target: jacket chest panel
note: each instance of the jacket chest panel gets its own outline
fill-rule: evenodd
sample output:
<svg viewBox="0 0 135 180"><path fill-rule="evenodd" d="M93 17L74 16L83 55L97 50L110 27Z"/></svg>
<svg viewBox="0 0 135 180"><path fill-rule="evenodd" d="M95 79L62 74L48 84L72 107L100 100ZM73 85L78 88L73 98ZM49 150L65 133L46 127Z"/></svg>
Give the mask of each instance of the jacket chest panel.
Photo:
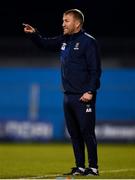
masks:
<svg viewBox="0 0 135 180"><path fill-rule="evenodd" d="M80 42L78 41L74 42L62 43L61 50L61 59L63 60L74 61L72 62L78 61L78 60L83 58L84 56L84 49Z"/></svg>

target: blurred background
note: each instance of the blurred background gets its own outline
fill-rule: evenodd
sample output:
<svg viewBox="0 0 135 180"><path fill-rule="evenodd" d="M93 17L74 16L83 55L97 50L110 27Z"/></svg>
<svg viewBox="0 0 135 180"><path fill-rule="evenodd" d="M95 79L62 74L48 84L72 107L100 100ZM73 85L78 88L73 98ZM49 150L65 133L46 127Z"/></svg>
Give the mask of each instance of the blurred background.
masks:
<svg viewBox="0 0 135 180"><path fill-rule="evenodd" d="M101 0L103 1L68 0L62 1L46 0L32 1L21 0L19 1L15 0L9 1L5 0L0 2L0 20L1 24L0 33L0 140L3 141L53 141L68 141L69 137L66 128L64 118L62 105L63 95L61 91L59 52L51 51L47 50L41 51L27 38L23 31L22 23L28 23L37 28L44 36L56 36L62 33L62 16L64 11L73 8L78 8L85 14L85 20L84 29L98 40L101 52L102 68L101 87L98 93L97 100L97 120L96 133L99 142L135 142L135 30L134 21L135 17L133 1L128 0L122 1L109 0L109 1Z"/></svg>

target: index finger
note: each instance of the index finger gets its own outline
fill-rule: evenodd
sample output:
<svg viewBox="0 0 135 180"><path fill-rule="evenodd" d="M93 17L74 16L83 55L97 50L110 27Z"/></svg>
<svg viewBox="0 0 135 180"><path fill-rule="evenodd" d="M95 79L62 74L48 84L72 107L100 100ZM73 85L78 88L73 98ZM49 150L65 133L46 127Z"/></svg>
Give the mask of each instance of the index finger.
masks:
<svg viewBox="0 0 135 180"><path fill-rule="evenodd" d="M24 26L31 26L29 24L23 23L21 24Z"/></svg>

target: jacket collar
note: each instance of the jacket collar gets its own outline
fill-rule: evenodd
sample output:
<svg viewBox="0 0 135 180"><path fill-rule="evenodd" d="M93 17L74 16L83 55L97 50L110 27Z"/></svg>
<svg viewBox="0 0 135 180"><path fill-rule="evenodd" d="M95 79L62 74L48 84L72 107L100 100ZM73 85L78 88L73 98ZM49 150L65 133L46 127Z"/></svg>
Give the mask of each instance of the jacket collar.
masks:
<svg viewBox="0 0 135 180"><path fill-rule="evenodd" d="M84 30L82 28L80 31L71 35L65 35L66 39L71 41L74 40L82 34L84 33Z"/></svg>

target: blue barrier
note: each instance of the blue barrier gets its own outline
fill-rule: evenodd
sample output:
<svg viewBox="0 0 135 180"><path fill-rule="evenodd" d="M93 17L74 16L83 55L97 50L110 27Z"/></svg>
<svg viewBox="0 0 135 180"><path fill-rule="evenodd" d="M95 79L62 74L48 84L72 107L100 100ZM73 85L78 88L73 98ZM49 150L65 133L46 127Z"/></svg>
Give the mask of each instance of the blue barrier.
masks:
<svg viewBox="0 0 135 180"><path fill-rule="evenodd" d="M0 68L0 134L0 138L10 137L11 139L14 138L30 139L32 138L49 140L55 139L62 140L65 136L65 126L62 103L63 105L63 94L61 90L61 84L60 69L56 68ZM101 78L101 87L98 93L97 98L97 122L100 123L105 122L103 121L116 123L123 122L127 122L131 121L135 123L135 69L104 69Z"/></svg>
<svg viewBox="0 0 135 180"><path fill-rule="evenodd" d="M99 91L97 103L97 118L99 121L102 120L111 121L109 120L118 121L127 121L132 120L130 121L135 121L135 69L107 69L102 72L101 86L101 90Z"/></svg>

